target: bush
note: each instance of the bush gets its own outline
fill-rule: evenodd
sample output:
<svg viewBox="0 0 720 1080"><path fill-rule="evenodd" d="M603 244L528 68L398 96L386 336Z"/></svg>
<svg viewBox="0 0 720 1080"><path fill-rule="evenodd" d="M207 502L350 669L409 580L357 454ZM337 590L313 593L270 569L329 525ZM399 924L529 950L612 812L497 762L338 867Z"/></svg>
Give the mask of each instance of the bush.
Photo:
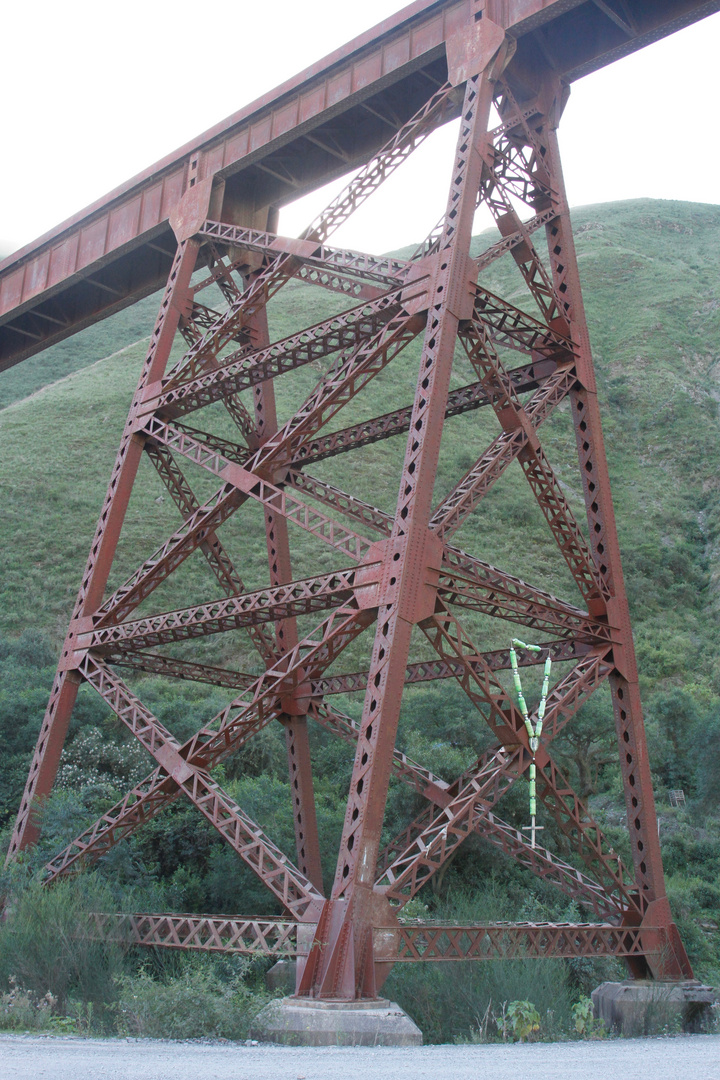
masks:
<svg viewBox="0 0 720 1080"><path fill-rule="evenodd" d="M49 1027L53 1008L55 1001L49 993L40 998L35 994L19 986L15 978L11 977L9 981L10 987L8 993L0 993L0 1029L7 1030L35 1030Z"/></svg>
<svg viewBox="0 0 720 1080"><path fill-rule="evenodd" d="M123 968L123 954L120 944L100 940L91 917L92 912L113 909L110 891L92 874L75 879L60 881L52 888L43 887L36 880L9 900L7 918L0 928L0 984L4 983L11 996L15 987L17 1003L7 1003L10 1010L20 1006L17 994L24 994L30 1003L36 1004L42 999L52 1003L52 1011L61 1015L68 1013L71 999L92 1005L95 1015L102 1017L116 996L115 980Z"/></svg>
<svg viewBox="0 0 720 1080"><path fill-rule="evenodd" d="M714 913L720 914L720 889L713 885L705 882L701 882L692 886L692 893L699 906Z"/></svg>
<svg viewBox="0 0 720 1080"><path fill-rule="evenodd" d="M507 1010L507 1015L513 1035L519 1041L529 1041L540 1029L540 1015L532 1002L524 1000L511 1002Z"/></svg>
<svg viewBox="0 0 720 1080"><path fill-rule="evenodd" d="M35 880L24 883L17 873L8 901L6 921L0 925L0 1029L19 1030L41 1029L76 1034L107 1032L163 1038L211 1037L233 1039L244 1038L255 1015L269 997L254 985L262 974L249 959L234 956L216 957L141 950L123 941L110 942L99 935L92 913L115 910L116 905L109 885L93 873L59 881L50 888Z"/></svg>
<svg viewBox="0 0 720 1080"><path fill-rule="evenodd" d="M606 1034L606 1029L603 1021L594 1017L594 1007L592 1001L589 997L583 997L572 1007L571 1014L575 1029L581 1038L600 1038Z"/></svg>
<svg viewBox="0 0 720 1080"><path fill-rule="evenodd" d="M193 958L182 973L159 980L153 977L147 968L134 975L123 975L116 980L119 992L117 1011L117 1029L123 1035L182 1039L202 1037L233 1039L246 1039L252 1021L268 997L249 988L244 979L249 966L248 960L236 964L236 973L228 981L221 978L215 965L208 964L206 958Z"/></svg>
<svg viewBox="0 0 720 1080"><path fill-rule="evenodd" d="M406 1010L422 1030L426 1043L439 1043L453 1041L493 1041L506 1038L514 1032L509 1016L509 1002L525 1000L531 993L542 1022L542 1037L550 1039L565 1036L571 1029L570 1010L572 998L568 983L566 966L560 961L528 959L522 960L483 962L469 961L451 964L431 963L397 965L387 982L384 993Z"/></svg>
<svg viewBox="0 0 720 1080"><path fill-rule="evenodd" d="M695 755L698 793L703 803L712 808L716 808L720 802L720 757L716 751L708 752L709 747L717 748L720 737L720 718L711 714L706 719L703 727L696 740Z"/></svg>

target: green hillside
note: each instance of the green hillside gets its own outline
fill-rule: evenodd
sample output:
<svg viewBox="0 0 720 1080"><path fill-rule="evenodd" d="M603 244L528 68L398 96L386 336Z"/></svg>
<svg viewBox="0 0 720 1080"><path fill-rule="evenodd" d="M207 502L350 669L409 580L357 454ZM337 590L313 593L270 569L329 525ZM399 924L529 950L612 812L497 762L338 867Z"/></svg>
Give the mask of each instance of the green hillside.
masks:
<svg viewBox="0 0 720 1080"><path fill-rule="evenodd" d="M701 977L720 979L720 720L720 638L716 631L720 597L720 206L639 200L579 208L573 216L645 705L665 856L674 908ZM6 750L0 823L11 820L56 654L62 640L158 302L153 297L0 376L0 666L6 677L0 689L0 735ZM242 911L275 910L252 879L183 806L147 828L114 864L118 881L133 879L179 910L228 910L242 894ZM516 464L456 535L458 545L571 601L577 598L539 510ZM127 779L146 767L142 756L121 763L123 738L89 693L82 698L64 761L64 790L50 809L50 834L61 838L111 803ZM476 842L450 868L427 904L439 914L451 900L471 917L578 918L520 872L497 868L497 859ZM404 748L448 777L472 760L484 738L461 691L443 684L408 692L400 728ZM612 717L601 691L565 734L559 753L621 853L626 843L622 795L614 771ZM231 791L289 853L293 842L281 733L269 730L224 773ZM148 461L142 464L109 587L115 588L178 524L177 514ZM394 507L405 436L315 465L310 471L389 512ZM450 490L498 430L488 409L447 421L435 497ZM411 402L420 343L416 341L335 420L338 428ZM190 732L226 700L214 690L145 679L140 693L179 736ZM315 734L322 849L335 850L352 753ZM342 309L341 297L294 282L281 291L271 307L271 334L277 338ZM220 533L250 588L266 584L264 528L259 507L246 507ZM569 410L561 406L541 430L541 441L579 518L584 514ZM218 594L204 559L197 553L140 610L167 611ZM259 662L239 632L195 643L183 655L253 671ZM291 533L295 577L342 565L341 558L302 531ZM289 414L319 379L320 365L311 364L277 381L280 418ZM531 302L511 260L502 260L481 279L487 287L531 312ZM505 646L514 628L463 617L483 647ZM388 834L413 811L410 796L393 788L388 808ZM228 417L217 407L188 420L232 439ZM342 657L341 671L366 665L370 640L366 634ZM426 994L415 973L392 976L397 997ZM466 1021L427 1018L422 1026L456 1034L468 1031ZM462 350L457 351L452 387L475 381ZM200 497L217 487L210 476L187 472ZM667 791L682 787L688 799L684 811L669 807ZM536 993L551 1002L558 989L550 977ZM524 813L520 792L511 797L507 816ZM419 634L414 658L430 655ZM361 701L348 699L341 706L356 715Z"/></svg>
<svg viewBox="0 0 720 1080"><path fill-rule="evenodd" d="M575 213L579 257L604 413L604 427L641 667L649 688L669 679L708 700L720 689L720 667L712 627L718 599L717 515L720 453L718 414L720 341L719 256L720 207L635 200L624 204L583 208ZM0 411L0 485L4 510L0 527L0 632L16 635L25 628L42 629L59 645L73 601L154 315L154 297L130 318L127 311L34 359L36 379L50 382ZM458 541L498 565L567 595L571 585L554 558L552 543L518 469L512 471L460 533ZM314 467L313 472L390 511L395 504L398 468L405 446L403 436ZM118 579L178 521L150 465L144 466L149 482L136 488L121 543ZM337 427L410 401L418 343L414 344L337 419ZM495 421L483 411L447 422L437 495L449 489L469 464L475 447L495 434ZM341 306L339 297L295 283L281 293L272 313L276 337L292 331L301 322L319 321ZM543 427L543 442L578 510L580 490L572 457L572 433L564 411ZM243 509L242 559L248 586L264 584L262 516ZM188 587L199 597L212 587L201 556L152 604L155 610L186 604ZM286 414L319 377L313 364L279 381L279 405ZM519 275L501 262L484 279L488 287L529 308ZM331 556L300 531L293 540L297 575L313 572L318 558L326 564ZM23 391L24 364L0 378L0 393L10 398ZM458 387L473 379L468 362L458 354L452 383ZM213 418L214 430L232 437L232 429L219 411ZM75 371L54 382L74 346ZM212 490L212 480L199 473L198 490ZM238 540L227 527L227 544Z"/></svg>
<svg viewBox="0 0 720 1080"><path fill-rule="evenodd" d="M126 344L135 342L147 336L151 330L158 305L158 297L152 296L140 301L107 320L92 326L26 360L0 375L0 409L24 398L45 386L79 370L101 357L110 356L109 346L117 342L119 348Z"/></svg>

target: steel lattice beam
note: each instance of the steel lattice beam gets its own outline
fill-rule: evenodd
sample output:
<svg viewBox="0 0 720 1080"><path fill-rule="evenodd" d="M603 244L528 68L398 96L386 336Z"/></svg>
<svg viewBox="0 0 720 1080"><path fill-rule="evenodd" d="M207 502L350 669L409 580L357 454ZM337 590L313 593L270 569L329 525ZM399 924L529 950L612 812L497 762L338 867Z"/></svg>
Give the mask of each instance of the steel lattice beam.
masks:
<svg viewBox="0 0 720 1080"><path fill-rule="evenodd" d="M103 936L150 947L253 956L261 955L288 958L298 955L297 937L299 924L291 920L254 919L250 920L218 916L133 914L97 914L95 918L98 930Z"/></svg>
<svg viewBox="0 0 720 1080"><path fill-rule="evenodd" d="M531 923L513 924L496 923L483 925L405 926L374 929L376 957L387 957L394 962L508 959L560 957L571 958L609 956L642 957L647 949L642 937L662 939L663 931L659 928L623 928L608 924Z"/></svg>
<svg viewBox="0 0 720 1080"><path fill-rule="evenodd" d="M643 936L662 941L664 936L661 928L624 928L605 923L587 924L554 923L438 925L424 923L374 928L373 939L375 959L380 962L486 960L561 957L642 956L645 950ZM128 914L95 916L96 927L102 935L144 946L226 954L288 958L304 955L306 951L297 941L300 924L290 921L259 919L247 920L217 916Z"/></svg>

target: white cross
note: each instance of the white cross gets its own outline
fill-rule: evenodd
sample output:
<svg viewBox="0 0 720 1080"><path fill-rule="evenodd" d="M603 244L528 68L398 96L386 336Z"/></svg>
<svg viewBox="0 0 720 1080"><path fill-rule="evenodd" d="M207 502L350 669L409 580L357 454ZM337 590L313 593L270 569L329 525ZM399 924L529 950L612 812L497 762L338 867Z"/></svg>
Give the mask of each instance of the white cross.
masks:
<svg viewBox="0 0 720 1080"><path fill-rule="evenodd" d="M532 816L531 821L531 825L529 826L522 827L522 831L531 831L531 845L532 849L536 849L536 832L544 830L544 826L537 826L535 816Z"/></svg>

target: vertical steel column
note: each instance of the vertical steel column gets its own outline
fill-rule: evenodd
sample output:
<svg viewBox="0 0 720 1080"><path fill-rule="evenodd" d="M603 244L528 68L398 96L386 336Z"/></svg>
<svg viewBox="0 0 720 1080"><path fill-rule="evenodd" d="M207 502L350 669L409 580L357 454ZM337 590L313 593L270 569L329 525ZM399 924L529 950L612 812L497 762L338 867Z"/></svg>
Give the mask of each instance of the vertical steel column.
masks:
<svg viewBox="0 0 720 1080"><path fill-rule="evenodd" d="M33 813L39 801L50 794L58 768L62 749L81 680L75 670L80 659L74 652L75 640L83 621L94 612L102 600L143 449L145 439L135 433L135 420L146 386L160 379L166 367L194 268L199 245L192 239L179 244L170 273L149 348L133 399L76 602L70 627L63 648L51 695L42 725L7 856L8 860L38 839L39 827Z"/></svg>
<svg viewBox="0 0 720 1080"><path fill-rule="evenodd" d="M557 138L562 88L555 84L548 94L549 107L547 115L555 114L544 133L548 146L552 183L558 198L558 215L545 226L554 285L578 349L578 386L570 395L593 559L603 577L608 581L612 594L607 604L607 616L618 643L613 649L613 670L610 679L621 770L623 778L628 826L639 902L645 924L666 929L675 954L648 961L655 977L678 979L693 977L689 962L672 918L666 892L628 603L626 595L598 402L594 368ZM638 975L644 971L635 963Z"/></svg>
<svg viewBox="0 0 720 1080"><path fill-rule="evenodd" d="M322 870L314 793L307 718L302 705L296 696L284 703L288 711L279 716L285 732L298 863L298 867L319 891L323 892ZM284 584L292 581L292 572L287 519L266 507L265 514L266 539L271 585ZM259 446L278 432L276 405L273 381L269 380L254 387L254 408ZM298 641L296 617L277 621L275 628L278 652L285 652L295 647ZM266 307L261 307L249 321L258 349L270 345Z"/></svg>
<svg viewBox="0 0 720 1080"><path fill-rule="evenodd" d="M300 991L317 997L376 997L377 986L372 955L372 919L383 910L385 919L390 917L388 901L373 892L380 839L413 624L434 611L434 591L426 588L428 564L438 565L440 541L429 532L432 497L459 318L471 314L469 250L482 162L479 151L485 138L493 87L485 73L468 78L443 235L432 278L428 316L414 405L393 529L386 544L377 628L333 891L321 921L316 959L308 963Z"/></svg>

